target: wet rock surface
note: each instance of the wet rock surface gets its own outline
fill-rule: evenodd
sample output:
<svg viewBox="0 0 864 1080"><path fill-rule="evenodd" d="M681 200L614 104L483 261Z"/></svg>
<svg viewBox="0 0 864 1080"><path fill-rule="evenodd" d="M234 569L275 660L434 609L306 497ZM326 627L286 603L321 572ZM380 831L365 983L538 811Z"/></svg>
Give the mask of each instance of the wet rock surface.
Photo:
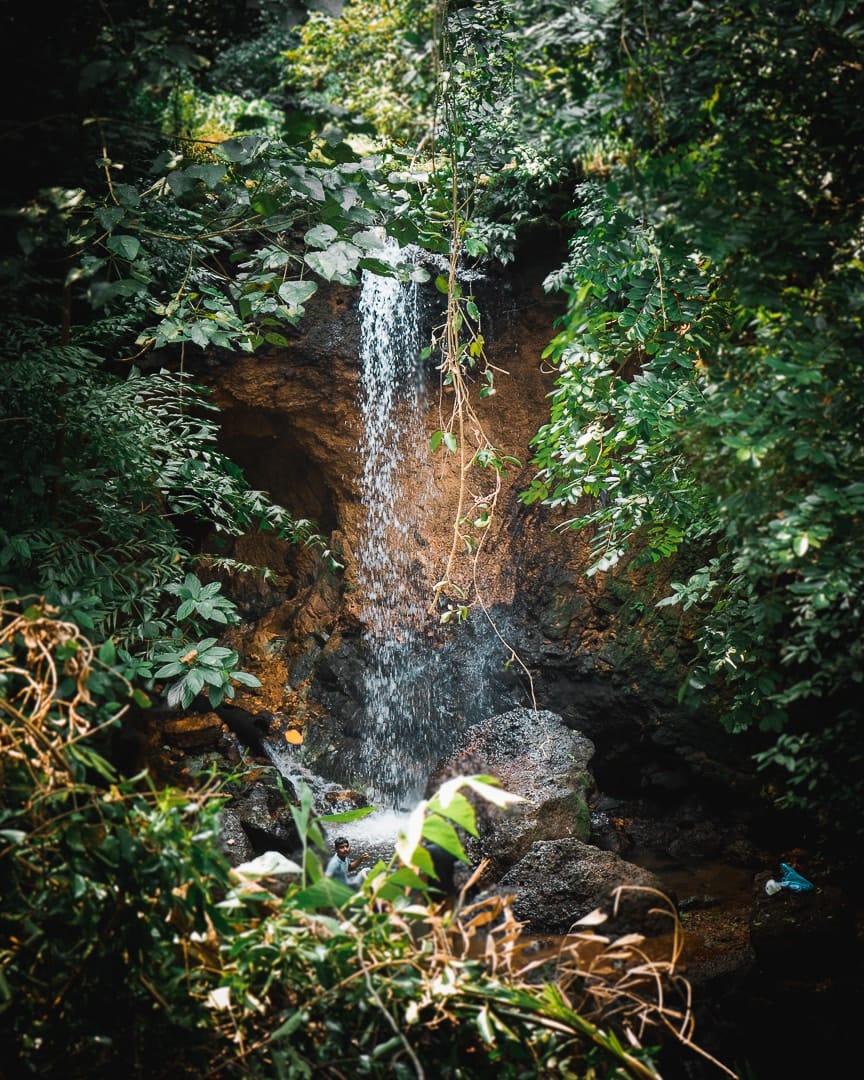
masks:
<svg viewBox="0 0 864 1080"><path fill-rule="evenodd" d="M489 877L494 881L521 859L535 841L568 838L587 839L591 829L587 801L595 786L589 767L594 751L593 744L581 734L566 727L553 712L520 708L493 716L467 729L449 759L439 765L429 778L428 793L452 776L476 774L496 777L504 790L523 799L505 811L475 798L480 839L466 841L473 860L489 859Z"/></svg>
<svg viewBox="0 0 864 1080"><path fill-rule="evenodd" d="M671 929L670 917L654 915L664 885L656 875L613 854L572 838L556 840L534 841L523 857L496 883L495 892L514 896L513 911L535 933L566 934L581 919L596 909L603 909L612 920L615 935L629 932L652 933L669 933ZM619 886L625 886L619 896L614 893Z"/></svg>

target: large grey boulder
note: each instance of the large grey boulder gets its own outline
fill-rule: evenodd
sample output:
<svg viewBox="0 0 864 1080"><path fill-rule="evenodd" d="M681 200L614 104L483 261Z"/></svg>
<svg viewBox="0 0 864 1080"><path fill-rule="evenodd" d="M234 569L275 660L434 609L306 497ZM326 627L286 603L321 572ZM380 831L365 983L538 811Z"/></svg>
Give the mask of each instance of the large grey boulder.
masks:
<svg viewBox="0 0 864 1080"><path fill-rule="evenodd" d="M515 916L534 932L566 934L576 921L601 907L609 916L609 928L617 935L624 932L657 933L672 932L674 902L663 903L661 884L654 874L611 853L569 837L569 839L534 841L524 857L501 878L495 889L496 893L513 896L512 908ZM616 899L613 894L617 886L626 886ZM596 928L602 933L608 928L601 925Z"/></svg>
<svg viewBox="0 0 864 1080"><path fill-rule="evenodd" d="M589 739L565 726L559 715L548 711L519 708L490 717L467 729L451 756L433 772L426 791L431 794L443 781L459 775L482 774L496 776L505 791L521 796L524 801L504 810L474 799L480 840L468 840L465 849L475 864L485 857L491 863L485 880L495 881L524 856L536 841L563 839L588 840L591 828L587 799L595 787L588 766L595 748Z"/></svg>

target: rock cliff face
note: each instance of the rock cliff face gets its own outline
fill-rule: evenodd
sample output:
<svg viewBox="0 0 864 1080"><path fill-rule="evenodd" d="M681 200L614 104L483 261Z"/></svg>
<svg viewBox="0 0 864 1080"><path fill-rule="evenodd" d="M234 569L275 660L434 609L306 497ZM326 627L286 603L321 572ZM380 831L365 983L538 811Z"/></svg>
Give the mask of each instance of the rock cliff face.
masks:
<svg viewBox="0 0 864 1080"><path fill-rule="evenodd" d="M467 623L440 625L438 610L427 615L419 635L435 662L424 677L441 721L423 751L429 763L446 754L465 725L522 704L552 709L596 743L595 771L602 789L669 795L688 787L694 772L724 790L741 779L702 730L697 741L676 715L677 645L645 651L629 602L627 582L585 577L589 538L561 527L565 516L518 500L532 475L530 440L546 418L554 376L540 360L561 309L560 299L546 295L537 284L543 275L528 267L532 285L511 277L473 282L490 362L497 368L495 396L474 404L495 447L522 464L508 472L475 571L480 598ZM198 377L209 384L222 411L223 449L242 466L249 480L298 516L315 520L344 569L331 570L313 549L297 549L267 534L243 537L228 552L242 562L270 567L272 579L231 582L228 588L247 620L235 643L264 686L240 702L252 711L268 710L304 732L306 760L318 771L346 784L363 786L377 766L364 759L364 732L375 719L364 714L364 675L369 659L363 632L364 590L357 563L357 545L369 496L362 488L358 289L322 288L287 345L253 357L212 359ZM451 547L459 481L456 456L441 449L421 454L401 481L400 499L413 509L410 532L399 541L410 546L409 561L420 596L431 600ZM427 362L421 438L425 445L453 404L433 362ZM428 285L421 294L421 342L441 318L441 297ZM475 572L469 553L458 555L455 576L468 592Z"/></svg>

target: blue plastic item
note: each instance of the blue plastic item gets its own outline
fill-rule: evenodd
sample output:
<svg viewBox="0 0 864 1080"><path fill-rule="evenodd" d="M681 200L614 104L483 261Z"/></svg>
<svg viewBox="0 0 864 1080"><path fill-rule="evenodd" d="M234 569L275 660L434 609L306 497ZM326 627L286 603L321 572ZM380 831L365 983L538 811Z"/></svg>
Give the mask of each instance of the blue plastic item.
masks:
<svg viewBox="0 0 864 1080"><path fill-rule="evenodd" d="M794 892L808 892L814 890L814 885L786 863L780 863L784 875L780 880L770 879L765 883L765 891L771 897L784 888Z"/></svg>
<svg viewBox="0 0 864 1080"><path fill-rule="evenodd" d="M800 874L789 865L785 863L780 863L783 872L783 876L778 883L782 888L786 888L794 892L807 892L811 891L816 887L811 882Z"/></svg>

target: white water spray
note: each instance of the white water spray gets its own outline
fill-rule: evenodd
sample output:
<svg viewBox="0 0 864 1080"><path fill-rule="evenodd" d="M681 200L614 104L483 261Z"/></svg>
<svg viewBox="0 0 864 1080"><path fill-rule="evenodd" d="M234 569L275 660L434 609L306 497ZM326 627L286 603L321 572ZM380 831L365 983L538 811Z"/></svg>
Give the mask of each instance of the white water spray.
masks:
<svg viewBox="0 0 864 1080"><path fill-rule="evenodd" d="M432 692L434 656L423 636L428 587L418 558L419 516L426 495L407 497L405 478L421 476L428 450L424 427L425 387L420 352L416 285L364 271L360 303L361 337L361 409L364 427L360 448L363 470L360 488L365 513L358 537L357 557L366 664L363 681L363 721L360 762L374 802L393 807L414 801L421 794L429 768L440 745Z"/></svg>
<svg viewBox="0 0 864 1080"><path fill-rule="evenodd" d="M363 592L362 618L368 638L377 643L419 630L424 618L423 586L412 569L412 553L416 548L417 505L409 506L404 496L403 478L416 472L426 448L422 422L425 392L419 348L416 285L364 271L360 304L361 411L363 423L360 451L363 467L360 485L365 514L358 542L359 579Z"/></svg>

